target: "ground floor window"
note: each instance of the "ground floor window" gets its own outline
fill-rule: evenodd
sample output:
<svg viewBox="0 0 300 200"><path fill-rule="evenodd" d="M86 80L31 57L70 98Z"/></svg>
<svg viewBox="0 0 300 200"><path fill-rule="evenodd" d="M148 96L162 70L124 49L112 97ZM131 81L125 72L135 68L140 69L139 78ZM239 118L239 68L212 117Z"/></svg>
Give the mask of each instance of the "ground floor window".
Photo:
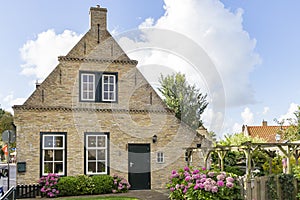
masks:
<svg viewBox="0 0 300 200"><path fill-rule="evenodd" d="M109 152L109 133L85 133L85 172L87 175L102 174L109 174L109 158L108 160Z"/></svg>
<svg viewBox="0 0 300 200"><path fill-rule="evenodd" d="M41 175L44 176L48 175L50 173L55 173L61 175L66 176L66 133L58 132L42 132L41 135Z"/></svg>
<svg viewBox="0 0 300 200"><path fill-rule="evenodd" d="M157 152L157 163L164 163L164 153L162 152Z"/></svg>

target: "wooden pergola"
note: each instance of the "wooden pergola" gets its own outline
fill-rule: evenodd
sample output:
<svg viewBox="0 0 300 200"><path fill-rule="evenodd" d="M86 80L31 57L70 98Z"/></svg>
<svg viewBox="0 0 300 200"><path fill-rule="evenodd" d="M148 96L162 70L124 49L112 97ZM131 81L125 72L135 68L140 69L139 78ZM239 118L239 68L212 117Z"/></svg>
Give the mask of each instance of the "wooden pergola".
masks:
<svg viewBox="0 0 300 200"><path fill-rule="evenodd" d="M267 153L269 157L270 171L272 166L272 157L274 157L275 152L270 149L276 148L276 150L280 150L287 160L287 173L290 174L292 173L290 160L293 155L298 166L298 159L300 155L300 143L292 143L288 142L284 143L253 143L249 141L247 142L241 144L243 145L235 146L224 146L218 145L214 147L202 147L196 148L193 147L185 148L188 157L187 164L189 167L191 158L193 152L199 152L199 151L203 153L205 158L205 167L207 167L207 162L209 157L212 152L216 152L220 160L220 168L223 172L224 168L224 157L228 151L242 151L245 153L246 161L246 175L248 179L251 174L251 168L252 170L251 161L253 152L257 150L261 150Z"/></svg>

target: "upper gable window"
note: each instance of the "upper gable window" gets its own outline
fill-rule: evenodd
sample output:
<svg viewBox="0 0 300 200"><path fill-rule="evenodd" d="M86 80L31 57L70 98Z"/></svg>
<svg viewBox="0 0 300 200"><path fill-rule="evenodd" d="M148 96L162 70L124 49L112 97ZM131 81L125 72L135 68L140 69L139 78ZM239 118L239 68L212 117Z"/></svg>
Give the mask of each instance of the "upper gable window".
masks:
<svg viewBox="0 0 300 200"><path fill-rule="evenodd" d="M98 72L80 72L80 101L99 102L117 102L117 87L118 73Z"/></svg>
<svg viewBox="0 0 300 200"><path fill-rule="evenodd" d="M90 74L82 73L81 76L81 100L88 101L95 101L95 76L94 74Z"/></svg>
<svg viewBox="0 0 300 200"><path fill-rule="evenodd" d="M108 75L104 74L103 76L102 74L102 101L115 101L116 97L116 76L114 75Z"/></svg>

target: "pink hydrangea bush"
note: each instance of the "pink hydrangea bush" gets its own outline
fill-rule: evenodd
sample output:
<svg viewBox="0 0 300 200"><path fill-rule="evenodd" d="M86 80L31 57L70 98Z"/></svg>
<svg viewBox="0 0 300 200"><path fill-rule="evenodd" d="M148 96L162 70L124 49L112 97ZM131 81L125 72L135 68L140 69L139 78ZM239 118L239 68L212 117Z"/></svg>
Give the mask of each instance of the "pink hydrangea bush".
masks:
<svg viewBox="0 0 300 200"><path fill-rule="evenodd" d="M57 188L57 183L59 178L60 177L56 174L49 173L48 175L39 179L39 184L42 186L41 191L47 197L53 198L58 196L59 192L59 190Z"/></svg>
<svg viewBox="0 0 300 200"><path fill-rule="evenodd" d="M115 193L123 193L128 192L128 191L131 186L128 181L124 178L117 175L113 175L113 178L114 180L112 192Z"/></svg>
<svg viewBox="0 0 300 200"><path fill-rule="evenodd" d="M222 172L209 171L204 168L192 170L194 169L188 167L184 167L184 168L177 171L173 169L170 177L170 181L167 185L167 187L170 191L170 199L176 199L181 200L185 199L194 200L229 200L239 200L243 198L241 196L240 185L236 175L230 173Z"/></svg>

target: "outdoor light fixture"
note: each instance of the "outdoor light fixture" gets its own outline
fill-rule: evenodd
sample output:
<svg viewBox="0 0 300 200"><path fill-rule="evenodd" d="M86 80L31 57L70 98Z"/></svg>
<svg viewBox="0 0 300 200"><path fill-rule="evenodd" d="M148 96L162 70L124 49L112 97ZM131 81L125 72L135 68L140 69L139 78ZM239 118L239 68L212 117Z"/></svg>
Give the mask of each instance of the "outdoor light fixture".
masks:
<svg viewBox="0 0 300 200"><path fill-rule="evenodd" d="M281 135L277 133L275 137L275 139L278 143L280 141L281 137Z"/></svg>
<svg viewBox="0 0 300 200"><path fill-rule="evenodd" d="M156 143L157 141L157 135L154 135L152 138L153 143Z"/></svg>

